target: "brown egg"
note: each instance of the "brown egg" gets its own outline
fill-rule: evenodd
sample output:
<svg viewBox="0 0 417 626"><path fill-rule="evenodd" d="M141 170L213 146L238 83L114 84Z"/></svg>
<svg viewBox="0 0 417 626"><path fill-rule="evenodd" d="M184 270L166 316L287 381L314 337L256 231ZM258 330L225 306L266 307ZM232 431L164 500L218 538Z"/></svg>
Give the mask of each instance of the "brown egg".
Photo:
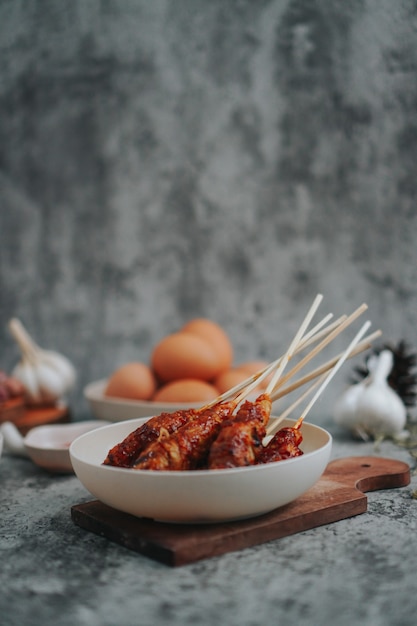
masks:
<svg viewBox="0 0 417 626"><path fill-rule="evenodd" d="M156 380L154 374L148 366L140 362L131 362L120 367L109 377L105 391L105 395L115 397L137 400L149 400L154 394L156 387Z"/></svg>
<svg viewBox="0 0 417 626"><path fill-rule="evenodd" d="M219 394L222 394L248 379L251 376L247 372L241 369L237 368L231 368L230 370L221 373L214 381L214 385L218 390ZM257 387L254 390L255 394L261 388Z"/></svg>
<svg viewBox="0 0 417 626"><path fill-rule="evenodd" d="M182 379L167 383L156 392L153 397L154 402L190 403L197 402L208 402L214 399L218 396L218 391L214 386L204 381L193 379Z"/></svg>
<svg viewBox="0 0 417 626"><path fill-rule="evenodd" d="M163 382L188 378L210 381L222 371L217 353L207 341L198 335L187 332L178 332L167 336L156 345L151 356L151 367L158 378Z"/></svg>
<svg viewBox="0 0 417 626"><path fill-rule="evenodd" d="M233 359L233 348L230 339L220 325L206 318L195 318L183 326L180 332L188 332L199 336L207 341L216 352L219 360L219 365L220 371L225 371L231 367Z"/></svg>
<svg viewBox="0 0 417 626"><path fill-rule="evenodd" d="M261 360L254 360L252 361L248 361L237 365L236 368L245 371L249 377L257 373L268 365L268 362ZM272 374L266 378L259 383L259 388L264 389L267 387L268 383L272 377Z"/></svg>

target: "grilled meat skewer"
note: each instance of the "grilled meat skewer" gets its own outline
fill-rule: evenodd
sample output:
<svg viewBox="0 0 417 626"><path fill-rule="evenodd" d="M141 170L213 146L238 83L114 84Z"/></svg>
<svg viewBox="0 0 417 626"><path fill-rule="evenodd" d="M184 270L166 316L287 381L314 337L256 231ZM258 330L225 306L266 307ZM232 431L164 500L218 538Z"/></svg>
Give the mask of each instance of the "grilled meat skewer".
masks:
<svg viewBox="0 0 417 626"><path fill-rule="evenodd" d="M236 407L234 402L220 404L200 412L193 420L189 421L169 436L149 445L134 463L133 469L159 470L185 470L196 469L206 462L208 452L213 441L220 429L223 421L230 416Z"/></svg>
<svg viewBox="0 0 417 626"><path fill-rule="evenodd" d="M257 458L257 463L260 464L275 462L302 455L303 451L299 447L303 439L301 434L299 428L284 427L276 433L268 444L259 451Z"/></svg>
<svg viewBox="0 0 417 626"><path fill-rule="evenodd" d="M150 419L132 432L121 442L117 444L109 451L104 463L106 465L128 468L132 467L137 459L150 444L167 437L188 422L194 420L199 413L197 409L190 409L186 410L179 410L172 413L163 413Z"/></svg>
<svg viewBox="0 0 417 626"><path fill-rule="evenodd" d="M220 469L251 465L256 464L257 452L262 446L262 441L266 433L266 426L268 422L272 406L270 396L262 393L254 402L245 401L234 416L229 419L223 424L217 437L211 446L208 461L208 469Z"/></svg>

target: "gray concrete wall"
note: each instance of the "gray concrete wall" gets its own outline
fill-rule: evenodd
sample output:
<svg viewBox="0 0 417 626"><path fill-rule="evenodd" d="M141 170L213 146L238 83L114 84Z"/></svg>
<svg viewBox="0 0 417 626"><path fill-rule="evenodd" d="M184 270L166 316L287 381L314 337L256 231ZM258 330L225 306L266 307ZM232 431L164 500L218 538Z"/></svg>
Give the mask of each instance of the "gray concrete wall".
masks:
<svg viewBox="0 0 417 626"><path fill-rule="evenodd" d="M82 407L82 386L106 375L117 365L130 359L147 359L154 342L192 317L204 315L221 323L232 336L237 359L278 356L287 344L317 292L325 294L324 312L348 312L366 300L375 327L381 327L386 339L417 343L416 178L417 136L417 14L415 0L240 0L34 1L0 0L0 367L11 367L18 355L6 327L9 317L19 316L41 345L63 351L75 362L80 377L74 401Z"/></svg>

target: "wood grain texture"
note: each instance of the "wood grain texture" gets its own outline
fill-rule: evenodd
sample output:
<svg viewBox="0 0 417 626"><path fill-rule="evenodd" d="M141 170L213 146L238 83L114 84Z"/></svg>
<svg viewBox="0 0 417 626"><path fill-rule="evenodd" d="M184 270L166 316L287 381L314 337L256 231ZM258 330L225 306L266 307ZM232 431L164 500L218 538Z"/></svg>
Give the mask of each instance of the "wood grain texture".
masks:
<svg viewBox="0 0 417 626"><path fill-rule="evenodd" d="M364 492L388 488L405 487L410 481L410 468L406 463L386 458L357 456L333 461L329 464L320 480L305 494L292 503L265 515L243 521L203 525L168 524L132 516L115 510L97 501L93 501L73 506L71 510L72 520L79 526L144 555L171 566L178 566L267 542L363 513L367 510L367 498Z"/></svg>

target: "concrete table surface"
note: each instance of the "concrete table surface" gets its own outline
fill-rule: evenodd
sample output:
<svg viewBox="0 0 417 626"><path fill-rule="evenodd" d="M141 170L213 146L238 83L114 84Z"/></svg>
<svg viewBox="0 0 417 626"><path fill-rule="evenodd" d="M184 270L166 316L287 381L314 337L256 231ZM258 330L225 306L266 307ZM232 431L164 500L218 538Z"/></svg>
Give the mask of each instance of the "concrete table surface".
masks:
<svg viewBox="0 0 417 626"><path fill-rule="evenodd" d="M71 519L70 506L92 499L74 475L53 475L33 465L31 461L3 453L0 464L0 621L3 626L32 626L53 624L57 626L191 625L256 626L263 624L308 626L333 624L344 625L406 626L415 624L417 612L417 500L413 497L417 481L412 471L410 486L368 493L368 510L361 515L272 542L177 568L172 568L147 558L76 526ZM408 451L387 440L376 450L373 444L353 441L330 424L324 424L334 435L332 459L350 456L375 455L402 460L415 467Z"/></svg>

